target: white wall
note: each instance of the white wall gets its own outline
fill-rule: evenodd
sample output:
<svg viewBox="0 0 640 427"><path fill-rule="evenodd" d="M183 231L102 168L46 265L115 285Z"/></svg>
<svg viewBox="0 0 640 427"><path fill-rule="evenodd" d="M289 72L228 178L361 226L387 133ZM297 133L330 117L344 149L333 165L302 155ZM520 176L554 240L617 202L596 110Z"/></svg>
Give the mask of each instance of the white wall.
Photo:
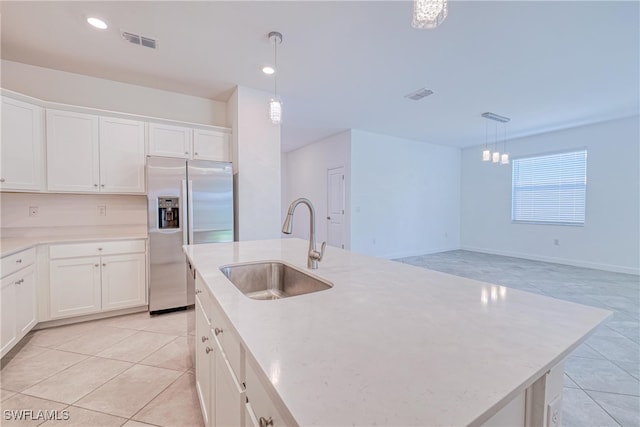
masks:
<svg viewBox="0 0 640 427"><path fill-rule="evenodd" d="M462 198L461 247L465 249L615 271L634 273L640 273L640 186L639 117L634 117L524 138L508 143L507 150L514 157L534 155L586 147L588 151L587 166L586 218L584 227L547 225L511 224L511 167L494 165L480 161L482 146L465 149L462 153ZM559 245L553 243L557 238Z"/></svg>
<svg viewBox="0 0 640 427"><path fill-rule="evenodd" d="M316 214L316 239L320 242L327 240L327 170L341 166L345 167L345 248L350 249L349 221L350 217L350 159L351 131L347 131L329 137L284 154L285 161L283 165L283 178L286 188L283 199L282 221L286 215L290 202L301 197L307 198L313 203ZM300 205L296 210L294 216L294 223L292 236L307 239L309 235L309 218L308 209Z"/></svg>
<svg viewBox="0 0 640 427"><path fill-rule="evenodd" d="M177 93L56 70L11 61L1 60L1 87L47 101L148 116L210 125L227 126L226 103Z"/></svg>
<svg viewBox="0 0 640 427"><path fill-rule="evenodd" d="M460 149L355 130L351 132L351 250L380 257L394 258L458 249L460 240Z"/></svg>
<svg viewBox="0 0 640 427"><path fill-rule="evenodd" d="M232 127L234 135L234 161L237 172L234 177L236 185L236 235L238 240L260 240L260 239L280 238L281 201L281 166L280 127L271 123L268 117L268 109L269 93L243 87L237 87L229 101L228 114L228 122Z"/></svg>

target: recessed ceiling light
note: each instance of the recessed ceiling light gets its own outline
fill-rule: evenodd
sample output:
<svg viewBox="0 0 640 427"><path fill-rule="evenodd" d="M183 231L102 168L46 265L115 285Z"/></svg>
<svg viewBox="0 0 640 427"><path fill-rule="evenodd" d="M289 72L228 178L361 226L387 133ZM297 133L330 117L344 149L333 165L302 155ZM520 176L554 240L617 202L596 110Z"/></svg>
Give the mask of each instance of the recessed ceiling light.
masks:
<svg viewBox="0 0 640 427"><path fill-rule="evenodd" d="M275 69L273 67L269 66L266 66L262 68L263 73L268 74L266 75L271 75L275 73Z"/></svg>
<svg viewBox="0 0 640 427"><path fill-rule="evenodd" d="M98 29L102 29L103 30L108 28L108 25L102 20L98 18L92 17L87 17L87 22L92 26Z"/></svg>

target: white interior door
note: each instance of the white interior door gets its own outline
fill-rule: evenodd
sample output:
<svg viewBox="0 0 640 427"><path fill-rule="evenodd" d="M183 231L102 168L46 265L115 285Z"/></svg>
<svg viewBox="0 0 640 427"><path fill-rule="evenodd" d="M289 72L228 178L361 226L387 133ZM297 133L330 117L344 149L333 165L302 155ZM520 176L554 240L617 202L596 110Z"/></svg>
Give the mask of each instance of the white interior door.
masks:
<svg viewBox="0 0 640 427"><path fill-rule="evenodd" d="M327 244L336 247L344 249L344 192L345 185L344 180L344 166L327 170Z"/></svg>

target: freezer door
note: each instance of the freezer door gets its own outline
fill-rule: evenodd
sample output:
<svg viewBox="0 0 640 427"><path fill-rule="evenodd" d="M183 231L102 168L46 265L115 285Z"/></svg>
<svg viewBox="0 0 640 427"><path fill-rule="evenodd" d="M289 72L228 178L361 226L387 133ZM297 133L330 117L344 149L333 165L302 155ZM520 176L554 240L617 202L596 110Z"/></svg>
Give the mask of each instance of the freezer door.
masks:
<svg viewBox="0 0 640 427"><path fill-rule="evenodd" d="M186 244L188 235L187 220L187 209L186 160L156 157L148 157L147 162L148 208L149 250L150 273L149 286L149 309L151 313L163 310L186 306L187 301L186 268L182 245ZM177 228L161 228L162 219L161 206L175 206L174 202L177 197L179 211ZM170 227L176 227L175 223Z"/></svg>
<svg viewBox="0 0 640 427"><path fill-rule="evenodd" d="M233 173L231 163L193 160L188 162L188 189L190 210L189 233L189 244L220 242L229 242L233 241L234 232L233 227L234 220L233 203Z"/></svg>

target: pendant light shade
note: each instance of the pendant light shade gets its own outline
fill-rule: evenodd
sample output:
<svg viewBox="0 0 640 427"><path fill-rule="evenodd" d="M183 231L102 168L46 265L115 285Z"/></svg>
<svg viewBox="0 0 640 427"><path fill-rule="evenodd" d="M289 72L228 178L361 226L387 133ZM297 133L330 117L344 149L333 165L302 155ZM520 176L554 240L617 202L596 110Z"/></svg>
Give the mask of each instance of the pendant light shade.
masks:
<svg viewBox="0 0 640 427"><path fill-rule="evenodd" d="M272 123L277 125L281 124L282 118L282 103L279 99L271 98L269 104L269 117Z"/></svg>
<svg viewBox="0 0 640 427"><path fill-rule="evenodd" d="M499 163L500 159L500 153L496 151L492 153L492 162L495 163Z"/></svg>
<svg viewBox="0 0 640 427"><path fill-rule="evenodd" d="M447 0L414 0L414 10L412 24L413 28L424 29L431 29L435 28L443 22L447 16L448 13Z"/></svg>
<svg viewBox="0 0 640 427"><path fill-rule="evenodd" d="M271 123L276 125L280 125L282 121L282 103L277 94L277 45L282 43L283 37L281 33L273 31L268 34L268 38L274 45L274 96L270 99L269 104L269 116Z"/></svg>
<svg viewBox="0 0 640 427"><path fill-rule="evenodd" d="M509 155L507 153L503 153L501 156L501 164L505 165L508 164L509 164Z"/></svg>
<svg viewBox="0 0 640 427"><path fill-rule="evenodd" d="M482 153L482 160L485 161L490 161L491 159L491 151L488 149L484 149Z"/></svg>

